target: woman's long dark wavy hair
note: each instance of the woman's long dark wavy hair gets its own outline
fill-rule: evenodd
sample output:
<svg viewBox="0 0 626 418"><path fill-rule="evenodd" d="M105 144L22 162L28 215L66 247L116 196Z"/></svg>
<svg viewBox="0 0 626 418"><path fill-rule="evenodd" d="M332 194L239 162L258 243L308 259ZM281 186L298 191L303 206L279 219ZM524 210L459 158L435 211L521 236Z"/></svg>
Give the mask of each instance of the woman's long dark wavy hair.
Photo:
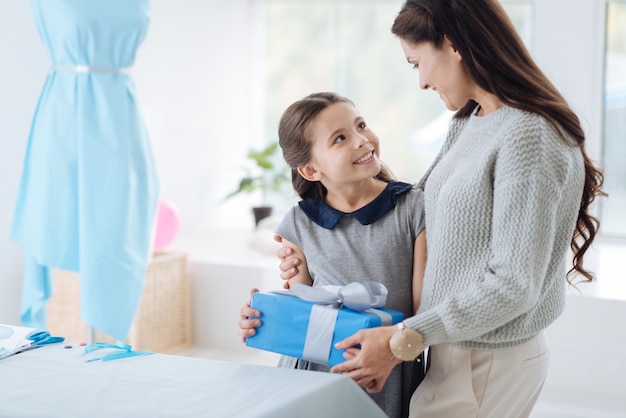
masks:
<svg viewBox="0 0 626 418"><path fill-rule="evenodd" d="M284 160L291 167L292 184L295 191L302 199L323 200L328 192L320 181L309 181L305 179L298 173L297 168L310 162L312 158L311 153L313 139L309 128L318 114L332 104L342 102L355 106L351 100L331 92L321 92L312 94L291 104L285 111L281 117L278 130L279 144L282 150ZM381 170L375 178L388 183L394 176L385 165L381 163Z"/></svg>
<svg viewBox="0 0 626 418"><path fill-rule="evenodd" d="M575 230L570 245L573 252L573 267L567 272L567 281L572 284L571 275L577 272L584 277L583 281L593 281L593 273L584 269L583 258L598 232L599 220L590 214L590 206L597 196L606 196L602 189L604 177L602 171L593 165L585 150L585 135L578 118L562 96L534 62L517 33L507 14L497 0L406 0L393 24L391 31L398 37L412 44L428 42L437 48L441 48L445 35L460 53L465 67L475 82L484 90L495 95L508 106L540 114L551 123L565 143L581 148L585 169L585 181ZM468 117L476 106L476 102L471 100L455 113L455 118Z"/></svg>

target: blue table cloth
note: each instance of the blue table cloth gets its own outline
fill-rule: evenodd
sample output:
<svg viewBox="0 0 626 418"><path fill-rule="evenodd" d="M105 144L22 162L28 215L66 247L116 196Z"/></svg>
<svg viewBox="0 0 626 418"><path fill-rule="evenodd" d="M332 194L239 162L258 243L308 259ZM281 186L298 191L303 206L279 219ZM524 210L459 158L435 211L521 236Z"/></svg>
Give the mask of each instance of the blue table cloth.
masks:
<svg viewBox="0 0 626 418"><path fill-rule="evenodd" d="M41 93L32 123L10 238L22 244L25 260L21 320L28 326L45 329L45 307L51 293L50 274L52 267L79 272L81 279L81 318L90 325L118 339L126 337L138 306L151 249L158 192L158 182L149 139L136 102L134 83L127 71L134 63L136 51L146 36L149 23L149 0L31 0L35 22L52 64Z"/></svg>

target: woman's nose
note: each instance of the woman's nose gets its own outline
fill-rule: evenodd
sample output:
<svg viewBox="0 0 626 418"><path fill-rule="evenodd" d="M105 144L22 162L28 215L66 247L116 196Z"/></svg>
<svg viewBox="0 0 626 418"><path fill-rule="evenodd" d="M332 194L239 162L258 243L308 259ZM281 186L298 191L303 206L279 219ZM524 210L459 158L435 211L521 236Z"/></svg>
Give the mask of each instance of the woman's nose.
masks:
<svg viewBox="0 0 626 418"><path fill-rule="evenodd" d="M418 73L419 80L419 84L420 88L426 90L430 87L428 83L425 78L426 77L423 77L421 72Z"/></svg>

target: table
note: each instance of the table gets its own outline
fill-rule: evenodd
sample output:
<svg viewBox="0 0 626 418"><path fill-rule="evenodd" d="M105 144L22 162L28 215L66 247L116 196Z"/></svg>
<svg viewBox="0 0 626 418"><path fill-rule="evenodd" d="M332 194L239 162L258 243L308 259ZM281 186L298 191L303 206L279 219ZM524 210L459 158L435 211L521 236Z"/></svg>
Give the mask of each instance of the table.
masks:
<svg viewBox="0 0 626 418"><path fill-rule="evenodd" d="M155 354L106 362L97 361L86 363L86 359L107 354L107 349L97 350L87 355L78 344L68 349L61 343L28 351L0 360L0 417L20 418L51 417L136 418L157 417L177 418L190 417L238 417L307 418L334 417L385 418L384 413L355 382L344 376L335 374L270 367L162 354Z"/></svg>

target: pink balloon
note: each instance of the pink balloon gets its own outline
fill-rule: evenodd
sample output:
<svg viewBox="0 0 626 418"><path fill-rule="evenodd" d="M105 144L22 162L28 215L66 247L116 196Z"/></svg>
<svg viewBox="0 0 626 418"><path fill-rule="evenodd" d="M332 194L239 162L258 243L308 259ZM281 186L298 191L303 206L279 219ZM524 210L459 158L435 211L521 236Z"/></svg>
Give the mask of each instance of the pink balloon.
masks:
<svg viewBox="0 0 626 418"><path fill-rule="evenodd" d="M168 246L173 241L177 234L180 226L178 211L172 203L164 199L160 199L158 203L154 248L156 250L161 250Z"/></svg>

